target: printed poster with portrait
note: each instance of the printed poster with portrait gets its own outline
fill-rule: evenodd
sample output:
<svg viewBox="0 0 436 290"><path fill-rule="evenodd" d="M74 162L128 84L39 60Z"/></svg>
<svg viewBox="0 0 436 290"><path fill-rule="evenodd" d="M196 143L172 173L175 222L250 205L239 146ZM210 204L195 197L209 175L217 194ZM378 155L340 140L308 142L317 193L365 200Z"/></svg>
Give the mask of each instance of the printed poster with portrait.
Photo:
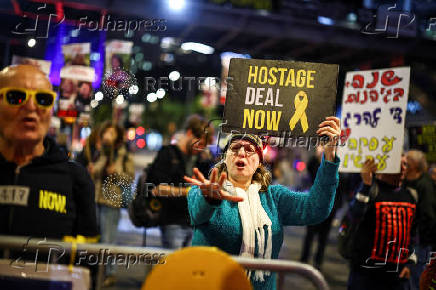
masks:
<svg viewBox="0 0 436 290"><path fill-rule="evenodd" d="M274 60L240 59L235 58L230 60L229 76L224 114L225 123L222 127L223 132L232 134L236 132L272 136L303 137L317 137L318 125L328 116L335 116L337 80L339 65L328 64Z"/></svg>
<svg viewBox="0 0 436 290"><path fill-rule="evenodd" d="M93 67L71 65L62 68L60 73L61 81L59 89L59 104L58 117L78 117L80 113L90 111L90 103L92 98L93 92L92 84L95 79L95 72Z"/></svg>
<svg viewBox="0 0 436 290"><path fill-rule="evenodd" d="M64 56L64 66L74 65L89 66L90 66L90 43L74 43L70 44L67 44L62 46L62 52Z"/></svg>
<svg viewBox="0 0 436 290"><path fill-rule="evenodd" d="M93 90L92 84L95 78L95 72L94 68L90 67L90 43L73 43L61 46L64 57L64 66L61 70L60 74L61 80L59 88L59 102L58 117L79 117L82 113L90 111L90 103L92 98Z"/></svg>
<svg viewBox="0 0 436 290"><path fill-rule="evenodd" d="M116 72L122 70L128 71L130 67L130 61L133 44L133 42L127 41L115 40L110 41L106 43L105 68L106 66L105 72Z"/></svg>
<svg viewBox="0 0 436 290"><path fill-rule="evenodd" d="M400 170L404 139L404 130L410 78L410 67L397 67L374 70L347 72L345 82L342 103L341 127L347 139L345 146L339 146L338 154L341 159L339 171L355 173L360 172L365 159L374 159L378 165L377 172L382 173L398 173Z"/></svg>

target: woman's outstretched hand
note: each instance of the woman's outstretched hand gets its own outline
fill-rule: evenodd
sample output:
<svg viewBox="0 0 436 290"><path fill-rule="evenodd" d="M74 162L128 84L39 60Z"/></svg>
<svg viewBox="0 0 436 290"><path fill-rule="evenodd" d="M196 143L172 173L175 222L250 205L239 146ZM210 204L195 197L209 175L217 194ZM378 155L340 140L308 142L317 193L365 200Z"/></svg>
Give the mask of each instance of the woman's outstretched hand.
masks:
<svg viewBox="0 0 436 290"><path fill-rule="evenodd" d="M324 135L329 137L329 141L324 146L324 155L325 159L329 161L333 161L335 156L337 147L340 139L341 130L340 125L340 119L336 117L330 116L332 117L326 117L326 120L320 123L319 126L320 128L315 132L320 136Z"/></svg>
<svg viewBox="0 0 436 290"><path fill-rule="evenodd" d="M243 201L243 197L233 196L228 193L228 192L223 189L223 185L227 177L227 173L223 172L218 179L218 169L214 168L212 171L211 178L210 180L206 179L202 173L196 168L193 169L194 176L190 178L186 176L184 178L185 180L193 185L197 185L201 190L203 195L206 197L223 200L226 200L234 202L239 202Z"/></svg>

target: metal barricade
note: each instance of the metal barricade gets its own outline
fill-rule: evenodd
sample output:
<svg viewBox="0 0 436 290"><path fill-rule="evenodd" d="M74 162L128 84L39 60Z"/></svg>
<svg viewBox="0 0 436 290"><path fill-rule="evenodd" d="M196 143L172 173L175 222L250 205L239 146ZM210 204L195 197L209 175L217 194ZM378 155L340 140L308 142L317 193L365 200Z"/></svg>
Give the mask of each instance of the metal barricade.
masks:
<svg viewBox="0 0 436 290"><path fill-rule="evenodd" d="M77 244L55 240L47 240L39 238L30 238L19 236L0 236L0 249L21 250L25 248L27 252L35 251L48 253L55 245L64 249L66 254L72 253L76 257L77 253L87 252L85 253L97 255L101 253L102 249L107 249L110 253L115 255L120 254L143 255L159 253L166 255L170 254L174 251L166 250L161 248L118 246L107 244L95 244L79 243ZM310 265L304 264L297 262L281 260L272 260L245 258L236 256L231 257L246 269L257 270L263 270L277 272L279 277L285 273L294 273L303 276L312 282L319 290L328 290L329 287L321 273ZM99 273L96 285L97 290L101 289L103 276L104 266L99 264Z"/></svg>

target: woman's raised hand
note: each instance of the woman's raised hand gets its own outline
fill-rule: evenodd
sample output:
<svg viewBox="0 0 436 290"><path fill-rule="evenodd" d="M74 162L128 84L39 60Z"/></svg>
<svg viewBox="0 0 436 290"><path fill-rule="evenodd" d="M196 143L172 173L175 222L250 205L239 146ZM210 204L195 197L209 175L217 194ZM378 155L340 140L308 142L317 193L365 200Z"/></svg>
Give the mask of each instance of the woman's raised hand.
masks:
<svg viewBox="0 0 436 290"><path fill-rule="evenodd" d="M333 161L335 156L337 147L340 139L341 132L340 123L340 119L336 117L326 117L326 120L320 123L319 126L320 127L317 131L317 134L321 136L324 135L329 137L329 141L324 147L324 153L325 159L329 161Z"/></svg>
<svg viewBox="0 0 436 290"><path fill-rule="evenodd" d="M186 176L184 178L185 180L193 185L197 185L201 190L202 194L206 197L223 200L226 200L234 202L239 202L243 201L243 197L233 196L228 193L228 192L223 189L223 185L228 175L224 172L218 177L218 169L214 168L212 171L210 180L206 179L202 173L197 169L199 168L194 168L193 171L194 175L191 178Z"/></svg>

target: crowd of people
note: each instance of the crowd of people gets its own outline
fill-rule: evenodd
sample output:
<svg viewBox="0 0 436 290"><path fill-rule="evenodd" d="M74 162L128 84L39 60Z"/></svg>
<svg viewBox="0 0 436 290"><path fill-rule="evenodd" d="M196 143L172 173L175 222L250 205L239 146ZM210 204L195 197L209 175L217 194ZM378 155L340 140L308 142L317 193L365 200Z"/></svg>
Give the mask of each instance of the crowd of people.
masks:
<svg viewBox="0 0 436 290"><path fill-rule="evenodd" d="M142 210L131 208L135 224L150 225L150 220L160 228L163 248L174 249L189 246L215 246L230 254L263 259L277 259L283 243L283 226L294 225L307 226L307 234L304 240L301 261L307 264L314 236L318 236L318 249L314 259L314 267L322 269L324 252L333 220L341 205L354 230L348 260L350 271L347 289L431 289L435 287L435 258L433 254L436 247L436 167L429 169L424 152L414 150L406 151L401 161L401 172L396 174L377 174L377 164L371 159L364 163L360 174L339 174L338 169L340 161L336 153L338 137L341 131L339 118L329 117L320 123L317 134L329 137L329 141L321 146L308 164L311 184L307 191L294 191L289 184L279 184L282 173L277 165L280 161L268 165L264 153L265 141L254 134L229 134L218 160L213 158L206 149L213 139L214 131L202 116L194 115L188 117L176 141L161 148L152 162L144 172L146 182L155 186L144 188L150 193ZM88 138L83 150L74 161L47 135L56 94L46 76L34 66L20 65L5 68L0 73L0 235L33 236L69 240L79 237L88 242L115 243L121 208L133 205L131 186L136 181L132 153L126 148L124 128L110 121L97 126ZM247 276L255 289L276 289L275 275L266 271L248 271ZM108 264L105 271L105 286L114 285L116 265ZM177 243L179 237L183 237L182 245ZM154 216L144 215L148 211Z"/></svg>

